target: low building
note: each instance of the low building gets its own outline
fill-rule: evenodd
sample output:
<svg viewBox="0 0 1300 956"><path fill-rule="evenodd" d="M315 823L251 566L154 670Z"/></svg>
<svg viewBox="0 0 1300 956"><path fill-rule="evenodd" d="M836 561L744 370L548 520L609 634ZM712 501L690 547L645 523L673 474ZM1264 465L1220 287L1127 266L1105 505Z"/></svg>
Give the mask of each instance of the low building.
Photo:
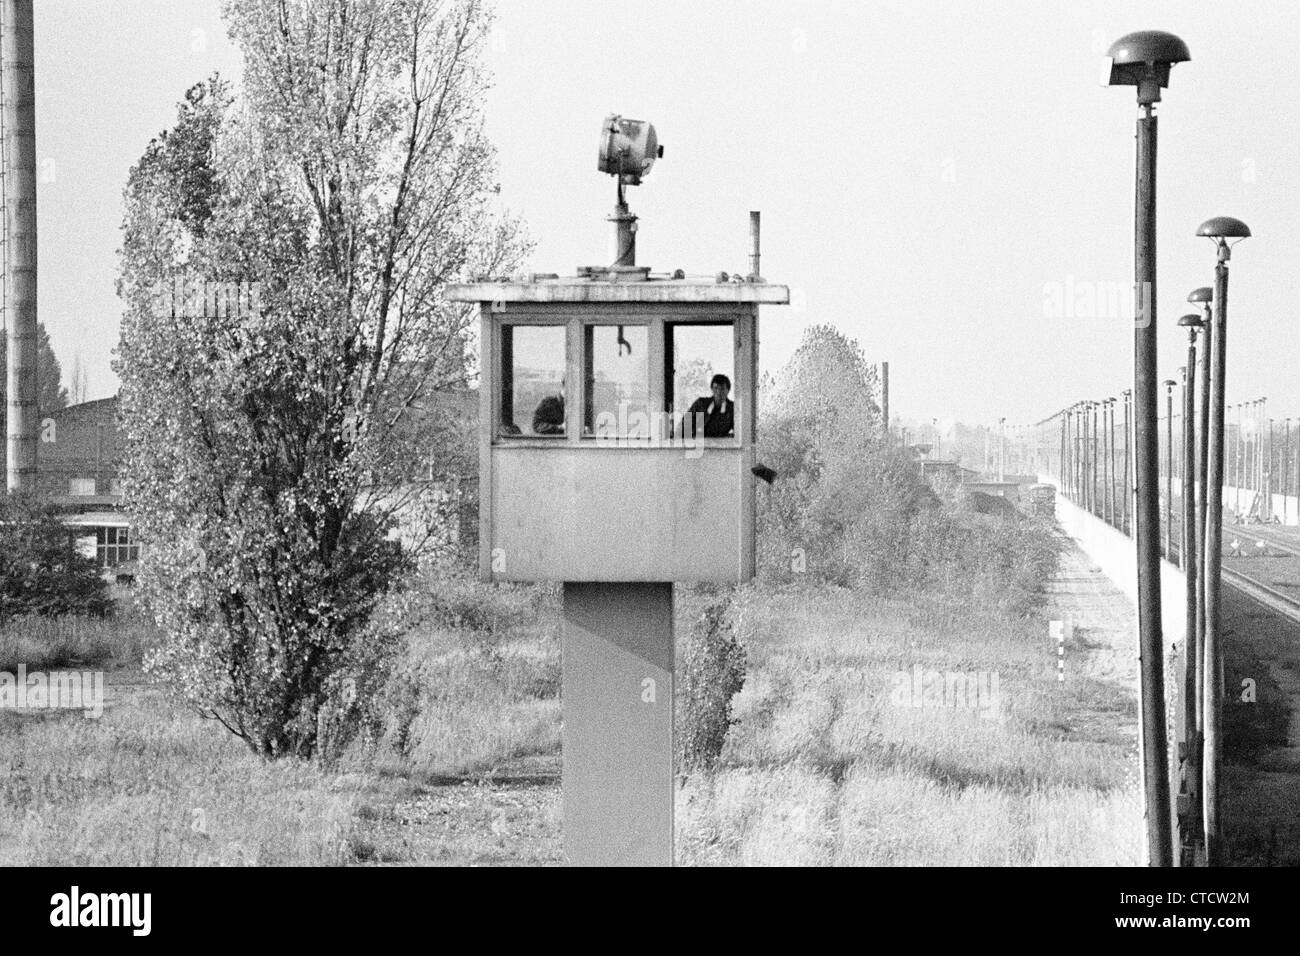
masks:
<svg viewBox="0 0 1300 956"><path fill-rule="evenodd" d="M106 575L119 579L133 578L139 552L130 518L125 512L119 475L124 444L117 420L118 398L114 397L72 405L43 417L37 463L37 491L57 508L64 523L73 529L82 553L95 558Z"/></svg>
<svg viewBox="0 0 1300 956"><path fill-rule="evenodd" d="M82 554L95 558L106 576L119 582L133 579L139 552L135 529L125 509L120 477L126 443L117 418L118 397L77 404L44 416L37 465L37 492L56 507L63 522L72 529ZM477 539L477 464L475 440L478 424L477 390L465 389L438 393L418 408L416 418L422 447L438 447L444 454L414 463L406 486L394 492L395 537L412 546L431 533L449 543L461 543L473 547ZM405 499L444 502L436 526L431 525L426 510L402 503Z"/></svg>

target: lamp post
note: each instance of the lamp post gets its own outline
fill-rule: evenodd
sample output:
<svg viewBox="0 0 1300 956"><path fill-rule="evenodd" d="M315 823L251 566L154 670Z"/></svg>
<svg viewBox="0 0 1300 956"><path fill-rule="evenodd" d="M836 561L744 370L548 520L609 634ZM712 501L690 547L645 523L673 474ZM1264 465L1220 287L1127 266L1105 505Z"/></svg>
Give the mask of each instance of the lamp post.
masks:
<svg viewBox="0 0 1300 956"><path fill-rule="evenodd" d="M1073 464L1072 433L1072 408L1066 408L1062 413L1060 466L1061 476L1061 486L1068 499L1071 493L1072 472Z"/></svg>
<svg viewBox="0 0 1300 956"><path fill-rule="evenodd" d="M1194 544L1196 575L1196 606L1195 637L1197 653L1194 669L1196 677L1195 701L1196 735L1193 739L1192 750L1198 771L1201 763L1201 735L1203 731L1203 708L1200 704L1203 698L1204 673L1203 658L1205 619L1205 544L1207 477L1210 395L1210 355L1212 339L1211 305L1213 293L1211 287L1199 287L1188 294L1188 302L1201 306L1201 336L1197 366L1198 378L1196 393L1198 408L1197 422L1196 465L1195 539Z"/></svg>
<svg viewBox="0 0 1300 956"><path fill-rule="evenodd" d="M1228 265L1231 253L1230 239L1239 240L1251 236L1249 228L1241 221L1227 217L1218 217L1201 224L1196 233L1215 242L1217 255L1213 303L1209 454L1208 458L1204 566L1206 616L1202 657L1204 680L1203 716L1204 742L1202 793L1207 863L1217 866L1221 854L1218 806L1218 781L1222 733L1222 709L1223 665L1220 641L1221 535L1223 451Z"/></svg>
<svg viewBox="0 0 1300 956"><path fill-rule="evenodd" d="M1234 501L1234 510L1240 512L1241 491L1246 485L1245 471L1245 403L1238 403L1236 407L1237 415L1236 458L1236 478L1233 486L1235 490Z"/></svg>
<svg viewBox="0 0 1300 956"><path fill-rule="evenodd" d="M1114 411L1115 397L1109 397L1104 400L1103 405L1107 415L1107 425L1104 439L1108 464L1106 476L1106 483L1108 522L1113 526L1118 526L1118 518L1116 508L1115 481Z"/></svg>
<svg viewBox="0 0 1300 956"><path fill-rule="evenodd" d="M1272 521L1273 511L1272 503L1273 477L1275 469L1275 458L1276 448L1274 419L1267 418L1267 426L1265 457L1266 465L1264 472L1265 498L1265 513L1264 517L1266 521Z"/></svg>
<svg viewBox="0 0 1300 956"><path fill-rule="evenodd" d="M999 419L999 462L998 479L1000 483L1005 480L1005 416Z"/></svg>
<svg viewBox="0 0 1300 956"><path fill-rule="evenodd" d="M1205 326L1197 314L1187 314L1178 319L1178 325L1189 330L1187 364L1182 370L1183 389L1182 563L1185 579L1185 617L1183 703L1183 720L1181 730L1184 752L1182 783L1186 797L1185 811L1180 815L1180 833L1185 862L1194 859L1196 846L1199 842L1200 814L1196 798L1200 787L1199 718L1200 597L1203 593L1200 580L1197 520L1202 482L1199 469L1200 446L1196 436L1197 364L1196 344L1198 331Z"/></svg>
<svg viewBox="0 0 1300 956"><path fill-rule="evenodd" d="M1165 561L1173 561L1174 557L1174 386L1179 384L1170 377L1160 384L1165 385Z"/></svg>
<svg viewBox="0 0 1300 956"><path fill-rule="evenodd" d="M1095 515L1099 514L1098 502L1098 454L1097 431L1098 403L1089 399L1087 404L1088 410L1088 426L1089 470L1088 478L1089 486L1088 494L1089 502L1089 512Z"/></svg>
<svg viewBox="0 0 1300 956"><path fill-rule="evenodd" d="M1066 482L1067 459L1066 446L1068 430L1069 410L1062 411L1059 433L1058 461L1060 486L1064 492L1068 489Z"/></svg>
<svg viewBox="0 0 1300 956"><path fill-rule="evenodd" d="M1133 487L1131 477L1131 389L1124 389L1122 393L1124 404L1124 469L1123 490L1124 534L1132 534L1131 520Z"/></svg>
<svg viewBox="0 0 1300 956"><path fill-rule="evenodd" d="M1150 866L1172 866L1173 848L1165 723L1163 653L1161 623L1158 491L1155 485L1158 468L1156 292L1156 171L1157 119L1153 110L1168 82L1172 64L1191 59L1186 44L1175 35L1159 31L1144 31L1123 36L1109 48L1108 84L1135 86L1140 113L1137 120L1135 231L1135 293L1140 304L1134 330L1135 461L1137 482L1136 536L1143 759Z"/></svg>
<svg viewBox="0 0 1300 956"><path fill-rule="evenodd" d="M1290 483L1290 426L1291 418L1287 417L1284 421L1284 442L1280 457L1280 465L1282 473L1282 493L1283 505L1282 524L1287 526L1289 519Z"/></svg>
<svg viewBox="0 0 1300 956"><path fill-rule="evenodd" d="M1077 403L1075 414L1075 424L1076 480L1075 489L1076 503L1082 507L1086 508L1086 484L1084 480L1086 464L1086 449L1083 436L1086 432L1086 403Z"/></svg>
<svg viewBox="0 0 1300 956"><path fill-rule="evenodd" d="M1266 466L1267 461L1265 443L1269 437L1265 429L1267 401L1267 397L1258 399L1255 431L1256 449L1256 485L1258 505L1257 517L1262 523L1267 521L1271 511L1269 496L1269 476Z"/></svg>

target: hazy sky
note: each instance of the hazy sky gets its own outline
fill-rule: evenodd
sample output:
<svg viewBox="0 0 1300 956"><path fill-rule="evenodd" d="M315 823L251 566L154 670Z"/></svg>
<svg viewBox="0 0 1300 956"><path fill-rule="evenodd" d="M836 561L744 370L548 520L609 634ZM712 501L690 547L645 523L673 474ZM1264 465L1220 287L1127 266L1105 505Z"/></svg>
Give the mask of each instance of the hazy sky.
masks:
<svg viewBox="0 0 1300 956"><path fill-rule="evenodd" d="M489 56L497 78L487 115L500 158L504 202L525 218L537 243L533 269L562 272L605 260L613 183L595 170L599 122L608 111L655 122L666 156L630 198L640 220L638 261L657 270L734 271L746 268L748 209L763 210L763 274L793 287L796 307L764 309L761 362L772 369L789 356L808 324L830 321L860 341L870 361L891 361L893 412L903 418L1030 422L1080 398L1115 395L1131 382L1132 327L1126 312L1113 310L1113 291L1131 287L1134 92L1098 85L1100 57L1111 40L1134 29L1168 29L1187 41L1194 60L1176 67L1159 114L1159 312L1162 371L1175 378L1186 339L1174 325L1190 288L1211 282L1213 246L1193 235L1198 223L1217 214L1243 218L1256 233L1234 254L1229 345L1229 401L1268 396L1272 416L1300 415L1300 378L1294 374L1291 278L1300 259L1300 7L1291 2L1098 3L804 2L504 0ZM96 398L117 387L108 365L120 310L113 292L122 185L149 138L170 123L183 89L215 69L237 73L238 56L224 36L216 0L178 2L37 0L38 152L48 179L40 185L40 309L66 370L79 349Z"/></svg>

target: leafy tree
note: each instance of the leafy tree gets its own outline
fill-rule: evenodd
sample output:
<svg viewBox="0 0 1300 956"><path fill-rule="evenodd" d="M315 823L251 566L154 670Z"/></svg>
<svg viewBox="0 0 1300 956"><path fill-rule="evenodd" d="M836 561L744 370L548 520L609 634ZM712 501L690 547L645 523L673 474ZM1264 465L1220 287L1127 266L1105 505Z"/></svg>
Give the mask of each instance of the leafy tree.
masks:
<svg viewBox="0 0 1300 956"><path fill-rule="evenodd" d="M37 358L38 406L42 414L59 411L68 406L68 393L62 382L62 372L60 364L53 350L48 333L43 323L37 323ZM7 336L0 336L0 368L7 367ZM0 376L0 407L7 399L7 376Z"/></svg>
<svg viewBox="0 0 1300 956"><path fill-rule="evenodd" d="M28 614L51 616L73 613L106 614L111 608L112 602L94 561L76 550L71 532L59 520L52 507L30 497L0 494L0 621Z"/></svg>
<svg viewBox="0 0 1300 956"><path fill-rule="evenodd" d="M62 384L62 373L60 364L53 350L48 333L43 323L37 323L37 398L39 412L43 415L62 410L68 406L68 391ZM0 422L7 413L7 376L3 370L7 368L7 336L0 334ZM7 447L0 443L0 468L5 467Z"/></svg>
<svg viewBox="0 0 1300 956"><path fill-rule="evenodd" d="M875 374L856 343L828 324L808 328L798 351L778 374L764 383L760 408L761 459L778 472L779 478L763 497L759 518L764 571L779 576L802 573L839 584L885 586L896 580L907 545L909 520L934 497L918 477L913 463L892 443L881 441Z"/></svg>
<svg viewBox="0 0 1300 956"><path fill-rule="evenodd" d="M409 482L437 424L422 421L421 410L438 391L463 386L470 373L472 309L445 302L445 283L464 276L511 271L526 251L517 222L494 214L494 153L484 137L480 105L487 81L479 59L490 19L479 0L334 0L289 4L273 0L228 0L223 11L245 61L241 91L214 77L188 92L173 128L153 141L128 178L119 291L126 304L117 366L126 439L125 488L144 544L138 584L168 638L147 663L205 716L218 720L262 756L313 754L325 721L360 705L380 675L393 635L373 611L411 559L390 537L397 515L428 507L422 484ZM244 309L180 309L161 294L176 278L255 283L259 293Z"/></svg>

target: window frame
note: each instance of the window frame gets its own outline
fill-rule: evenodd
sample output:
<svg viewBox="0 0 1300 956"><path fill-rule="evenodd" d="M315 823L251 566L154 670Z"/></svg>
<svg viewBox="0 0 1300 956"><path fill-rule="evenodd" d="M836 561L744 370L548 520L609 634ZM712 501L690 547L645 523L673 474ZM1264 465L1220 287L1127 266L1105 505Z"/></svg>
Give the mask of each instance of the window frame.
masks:
<svg viewBox="0 0 1300 956"><path fill-rule="evenodd" d="M742 320L736 314L728 317L704 317L681 320L665 318L664 325L662 353L663 357L663 395L661 406L666 416L670 411L669 406L674 396L675 367L672 363L672 348L676 328L680 326L695 326L730 327L732 334L732 369L728 376L731 381L731 397L734 421L732 437L722 438L705 438L701 436L695 440L705 443L704 447L737 447L742 444L744 432L748 431L744 424L743 404L738 399L741 389L742 334L740 330ZM671 416L675 429L677 420L686 414L685 410L679 413L674 411Z"/></svg>
<svg viewBox="0 0 1300 956"><path fill-rule="evenodd" d="M668 419L666 376L671 373L665 339L667 326L692 325L731 326L734 355L731 393L736 405L735 435L728 438L698 438L696 447L739 448L756 442L756 409L745 407L757 401L756 374L757 343L755 334L757 314L748 304L648 306L637 303L569 303L564 306L509 302L499 309L494 305L484 305L481 340L490 346L489 386L479 408L488 419L482 425L485 452L490 447L538 448L586 442L593 447L659 447L681 450L675 439L652 432L650 438L621 438L613 442L607 437L584 434L586 398L583 327L587 325L647 326L648 330L649 407ZM503 384L503 328L524 325L566 327L566 430L563 436L507 435L500 430ZM572 409L579 409L575 425ZM740 398L753 395L753 402Z"/></svg>
<svg viewBox="0 0 1300 956"><path fill-rule="evenodd" d="M565 347L565 382L572 382L572 365L571 358L572 338L569 318L555 315L542 316L522 314L511 315L493 323L492 338L493 354L495 358L493 373L494 378L491 427L493 443L502 442L513 445L522 442L538 442L548 445L564 441L572 431L572 387L566 384L564 433L549 435L525 434L514 435L503 431L504 390L508 379L513 387L513 369L506 375L505 328L511 326L553 327L564 331ZM513 339L510 352L513 357Z"/></svg>
<svg viewBox="0 0 1300 956"><path fill-rule="evenodd" d="M139 543L134 539L129 526L109 525L95 527L96 543L96 561L98 566L102 568L116 567L139 559Z"/></svg>
<svg viewBox="0 0 1300 956"><path fill-rule="evenodd" d="M586 415L590 400L586 348L586 329L597 327L637 327L647 329L645 362L647 386L646 404L648 412L653 412L657 407L654 381L653 358L657 352L662 353L662 335L656 335L654 318L646 315L625 317L604 315L583 316L579 315L577 319L578 363L582 403L582 418L579 440L600 441L614 441L627 444L649 443L661 437L652 426L648 436L600 436L586 431ZM659 347L655 346L658 337Z"/></svg>

